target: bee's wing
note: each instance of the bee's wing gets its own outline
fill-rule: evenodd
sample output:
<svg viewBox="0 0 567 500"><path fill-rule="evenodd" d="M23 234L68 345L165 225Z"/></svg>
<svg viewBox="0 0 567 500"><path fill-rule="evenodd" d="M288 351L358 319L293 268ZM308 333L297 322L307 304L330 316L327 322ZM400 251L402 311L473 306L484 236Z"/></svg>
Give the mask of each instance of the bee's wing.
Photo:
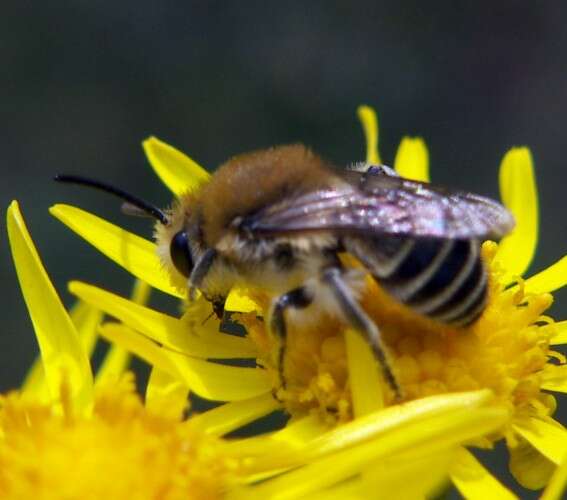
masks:
<svg viewBox="0 0 567 500"><path fill-rule="evenodd" d="M346 171L336 187L318 190L291 197L269 206L254 214L239 220L238 227L249 234L261 236L274 236L287 233L328 230L346 234L371 237L382 234L419 237L433 237L457 239L499 239L514 227L513 216L500 204L490 199L470 193L455 191L433 185L382 173L369 172Z"/></svg>

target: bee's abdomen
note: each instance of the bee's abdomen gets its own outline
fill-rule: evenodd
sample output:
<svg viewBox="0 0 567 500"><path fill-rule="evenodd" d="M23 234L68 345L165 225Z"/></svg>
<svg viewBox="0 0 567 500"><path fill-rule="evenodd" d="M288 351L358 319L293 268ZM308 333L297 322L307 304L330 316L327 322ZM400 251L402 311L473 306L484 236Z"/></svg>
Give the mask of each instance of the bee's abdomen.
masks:
<svg viewBox="0 0 567 500"><path fill-rule="evenodd" d="M379 282L381 286L399 300L416 311L441 322L462 326L472 323L484 309L487 295L487 276L480 255L480 246L478 240L452 240L419 238L381 237L366 241L354 240L344 242L347 249L360 259Z"/></svg>

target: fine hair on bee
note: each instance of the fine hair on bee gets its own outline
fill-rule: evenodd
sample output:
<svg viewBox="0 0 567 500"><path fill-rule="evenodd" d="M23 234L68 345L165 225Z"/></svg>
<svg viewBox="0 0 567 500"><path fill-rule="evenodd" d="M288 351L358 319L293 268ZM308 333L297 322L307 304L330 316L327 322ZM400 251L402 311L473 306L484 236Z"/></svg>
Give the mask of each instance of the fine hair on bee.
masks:
<svg viewBox="0 0 567 500"><path fill-rule="evenodd" d="M266 325L279 340L278 367L283 387L287 383L283 375L288 324L316 323L324 315L330 315L359 332L369 344L387 383L398 400L403 396L378 326L360 305L366 277L371 275L387 293L419 314L438 322L462 328L476 321L484 309L487 296L487 273L480 256L480 243L486 239L499 239L510 231L514 224L511 214L497 202L478 195L402 178L387 166L359 163L347 169L335 168L305 147L297 144L277 147L236 156L226 161L200 189L180 197L170 211L163 211L123 191L99 182L73 176L59 176L58 180L91 186L114 194L157 220L155 231L159 254L172 278L187 285L190 300L198 289L211 303L216 313L222 314L225 298L232 287L240 285L261 289L272 298ZM350 254L362 264L362 269L346 268L338 257L342 253Z"/></svg>

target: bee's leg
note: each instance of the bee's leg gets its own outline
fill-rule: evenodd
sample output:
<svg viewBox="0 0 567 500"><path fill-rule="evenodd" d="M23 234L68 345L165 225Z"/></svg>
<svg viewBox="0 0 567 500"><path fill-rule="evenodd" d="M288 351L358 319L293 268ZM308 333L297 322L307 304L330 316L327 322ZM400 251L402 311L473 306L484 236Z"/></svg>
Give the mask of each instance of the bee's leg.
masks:
<svg viewBox="0 0 567 500"><path fill-rule="evenodd" d="M358 331L363 335L371 347L375 358L379 363L387 383L393 391L398 401L402 396L402 391L395 377L383 344L379 329L376 325L367 315L355 299L350 289L343 279L341 269L337 268L330 268L323 272L322 280L329 288L333 293L347 321Z"/></svg>
<svg viewBox="0 0 567 500"><path fill-rule="evenodd" d="M299 287L288 292L280 296L275 302L272 307L270 326L272 332L276 334L279 340L278 355L278 370L282 387L285 389L286 385L285 377L283 372L286 346L287 329L284 314L286 309L291 308L298 309L302 309L310 305L313 299L310 293L303 287Z"/></svg>
<svg viewBox="0 0 567 500"><path fill-rule="evenodd" d="M189 296L190 300L195 300L196 290L201 288L201 284L212 266L217 256L217 253L215 249L210 248L205 251L201 257L196 263L189 278Z"/></svg>

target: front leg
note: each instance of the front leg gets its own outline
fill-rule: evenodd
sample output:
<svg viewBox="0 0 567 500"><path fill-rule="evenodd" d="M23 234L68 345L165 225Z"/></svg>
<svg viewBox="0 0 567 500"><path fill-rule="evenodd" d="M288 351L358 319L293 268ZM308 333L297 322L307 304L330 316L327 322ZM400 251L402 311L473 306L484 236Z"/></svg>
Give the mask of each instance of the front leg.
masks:
<svg viewBox="0 0 567 500"><path fill-rule="evenodd" d="M196 297L197 291L202 288L202 284L210 270L216 261L219 260L219 256L216 250L212 248L208 248L202 255L194 267L190 275L188 284L189 286L189 300L193 301ZM226 300L226 296L218 294L214 295L208 295L205 291L201 290L206 300L207 300L211 303L214 313L221 322L224 317L224 308Z"/></svg>
<svg viewBox="0 0 567 500"><path fill-rule="evenodd" d="M331 268L323 271L322 281L332 292L345 318L351 325L355 329L363 335L372 349L375 358L379 363L386 381L395 394L396 399L400 400L402 397L402 391L395 377L378 328L375 323L371 320L355 299L350 288L343 279L341 269L337 268Z"/></svg>
<svg viewBox="0 0 567 500"><path fill-rule="evenodd" d="M277 361L278 365L278 371L282 387L285 389L286 385L286 381L283 373L286 347L287 333L287 329L284 314L286 309L290 308L297 309L302 309L308 306L312 303L313 297L307 291L305 287L299 287L288 292L280 296L275 302L272 307L270 326L272 332L276 334L279 341Z"/></svg>
<svg viewBox="0 0 567 500"><path fill-rule="evenodd" d="M202 255L195 265L189 277L189 299L194 300L196 295L196 291L201 288L202 283L217 258L217 251L213 248L208 248Z"/></svg>

